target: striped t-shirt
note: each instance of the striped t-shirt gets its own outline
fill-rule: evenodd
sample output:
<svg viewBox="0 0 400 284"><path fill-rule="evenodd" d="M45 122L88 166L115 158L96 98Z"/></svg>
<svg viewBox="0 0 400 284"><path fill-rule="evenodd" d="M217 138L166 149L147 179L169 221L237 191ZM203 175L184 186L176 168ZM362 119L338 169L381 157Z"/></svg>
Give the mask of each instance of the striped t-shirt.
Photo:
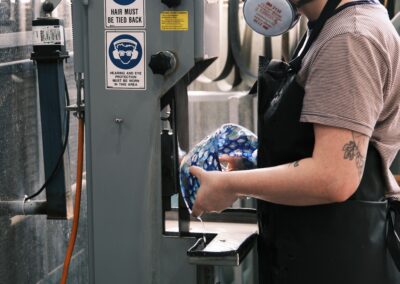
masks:
<svg viewBox="0 0 400 284"><path fill-rule="evenodd" d="M298 82L305 90L301 121L343 128L358 132L368 136L381 155L383 163L383 171L388 187L388 194L400 196L400 189L394 177L389 168L400 148L400 37L390 21L386 10L381 4L363 0L356 3L352 2L339 7L337 13L328 20L316 41L313 44L303 60L302 68L298 74Z"/></svg>

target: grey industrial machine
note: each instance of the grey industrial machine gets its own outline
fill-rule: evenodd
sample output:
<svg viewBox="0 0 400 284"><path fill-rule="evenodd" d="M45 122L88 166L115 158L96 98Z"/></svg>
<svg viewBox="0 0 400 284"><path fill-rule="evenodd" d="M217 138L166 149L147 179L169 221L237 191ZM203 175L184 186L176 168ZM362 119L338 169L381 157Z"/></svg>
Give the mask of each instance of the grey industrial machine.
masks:
<svg viewBox="0 0 400 284"><path fill-rule="evenodd" d="M179 193L178 168L179 151L188 151L188 123L187 86L212 63L219 54L219 0L168 0L156 1L134 0L73 0L74 51L76 71L84 80L87 130L86 134L89 235L90 283L213 283L212 265L238 265L254 243L256 227L253 211L227 212L219 216L224 223L230 220L250 224L248 228L232 225L233 230L219 238L219 242L226 242L230 236L237 236L234 250L226 250L221 253L207 252L202 245L195 242L201 233L189 215L179 196L177 210L171 206L171 197ZM208 235L210 241L217 241L218 227L214 233ZM235 228L240 228L235 235Z"/></svg>

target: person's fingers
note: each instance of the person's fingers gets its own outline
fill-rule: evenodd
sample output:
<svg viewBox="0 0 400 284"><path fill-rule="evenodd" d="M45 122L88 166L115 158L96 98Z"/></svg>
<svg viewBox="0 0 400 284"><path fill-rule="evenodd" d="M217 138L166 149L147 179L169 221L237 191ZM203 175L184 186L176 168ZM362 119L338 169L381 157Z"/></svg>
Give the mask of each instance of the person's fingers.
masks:
<svg viewBox="0 0 400 284"><path fill-rule="evenodd" d="M222 155L218 157L220 162L227 162L231 160L229 155L225 154Z"/></svg>
<svg viewBox="0 0 400 284"><path fill-rule="evenodd" d="M204 212L204 211L200 205L197 205L199 204L195 202L192 209L192 216L197 217L201 217L201 216Z"/></svg>
<svg viewBox="0 0 400 284"><path fill-rule="evenodd" d="M224 155L219 156L219 161L221 162L234 163L241 160L243 158L235 156L230 156L226 154L222 154Z"/></svg>
<svg viewBox="0 0 400 284"><path fill-rule="evenodd" d="M200 180L201 178L201 176L203 169L199 167L195 166L191 166L190 168L189 166L189 172Z"/></svg>
<svg viewBox="0 0 400 284"><path fill-rule="evenodd" d="M189 172L193 175L201 182L201 176L203 171L205 171L201 168L196 166L193 166L189 167ZM199 202L195 202L192 209L192 215L195 217L200 217L204 210L203 209L198 203Z"/></svg>
<svg viewBox="0 0 400 284"><path fill-rule="evenodd" d="M219 157L220 164L223 165L223 171L232 171L239 170L241 167L242 157L232 156L230 156L225 154Z"/></svg>

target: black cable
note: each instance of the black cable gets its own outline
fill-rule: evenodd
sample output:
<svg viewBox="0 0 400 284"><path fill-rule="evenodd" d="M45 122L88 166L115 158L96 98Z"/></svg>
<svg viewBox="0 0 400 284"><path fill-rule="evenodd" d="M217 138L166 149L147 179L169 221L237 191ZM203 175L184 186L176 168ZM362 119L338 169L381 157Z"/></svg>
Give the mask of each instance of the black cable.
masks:
<svg viewBox="0 0 400 284"><path fill-rule="evenodd" d="M59 157L56 165L48 178L40 188L37 192L29 196L24 199L26 201L34 198L44 191L43 190L48 186L48 185L52 180L57 173L63 161L64 154L66 150L68 142L69 132L69 126L70 114L68 110L64 110L66 111L65 132L64 142L62 148L62 150ZM69 95L68 89L66 81L66 79L64 76L65 84L65 98L67 107L70 104Z"/></svg>

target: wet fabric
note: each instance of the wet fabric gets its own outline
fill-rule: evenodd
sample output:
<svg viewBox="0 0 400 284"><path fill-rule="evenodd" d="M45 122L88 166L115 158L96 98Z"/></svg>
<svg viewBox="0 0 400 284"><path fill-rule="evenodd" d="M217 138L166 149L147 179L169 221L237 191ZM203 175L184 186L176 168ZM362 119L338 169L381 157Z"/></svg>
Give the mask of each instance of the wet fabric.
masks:
<svg viewBox="0 0 400 284"><path fill-rule="evenodd" d="M180 189L185 202L190 212L191 211L196 198L197 191L200 186L199 182L196 177L189 173L189 166L197 166L202 168L207 171L222 171L222 166L219 160L219 156L226 154L226 155L243 158L243 164L245 169L250 169L256 167L258 140L256 135L249 130L239 125L233 124L225 124L197 144L185 157L181 162L180 171Z"/></svg>

